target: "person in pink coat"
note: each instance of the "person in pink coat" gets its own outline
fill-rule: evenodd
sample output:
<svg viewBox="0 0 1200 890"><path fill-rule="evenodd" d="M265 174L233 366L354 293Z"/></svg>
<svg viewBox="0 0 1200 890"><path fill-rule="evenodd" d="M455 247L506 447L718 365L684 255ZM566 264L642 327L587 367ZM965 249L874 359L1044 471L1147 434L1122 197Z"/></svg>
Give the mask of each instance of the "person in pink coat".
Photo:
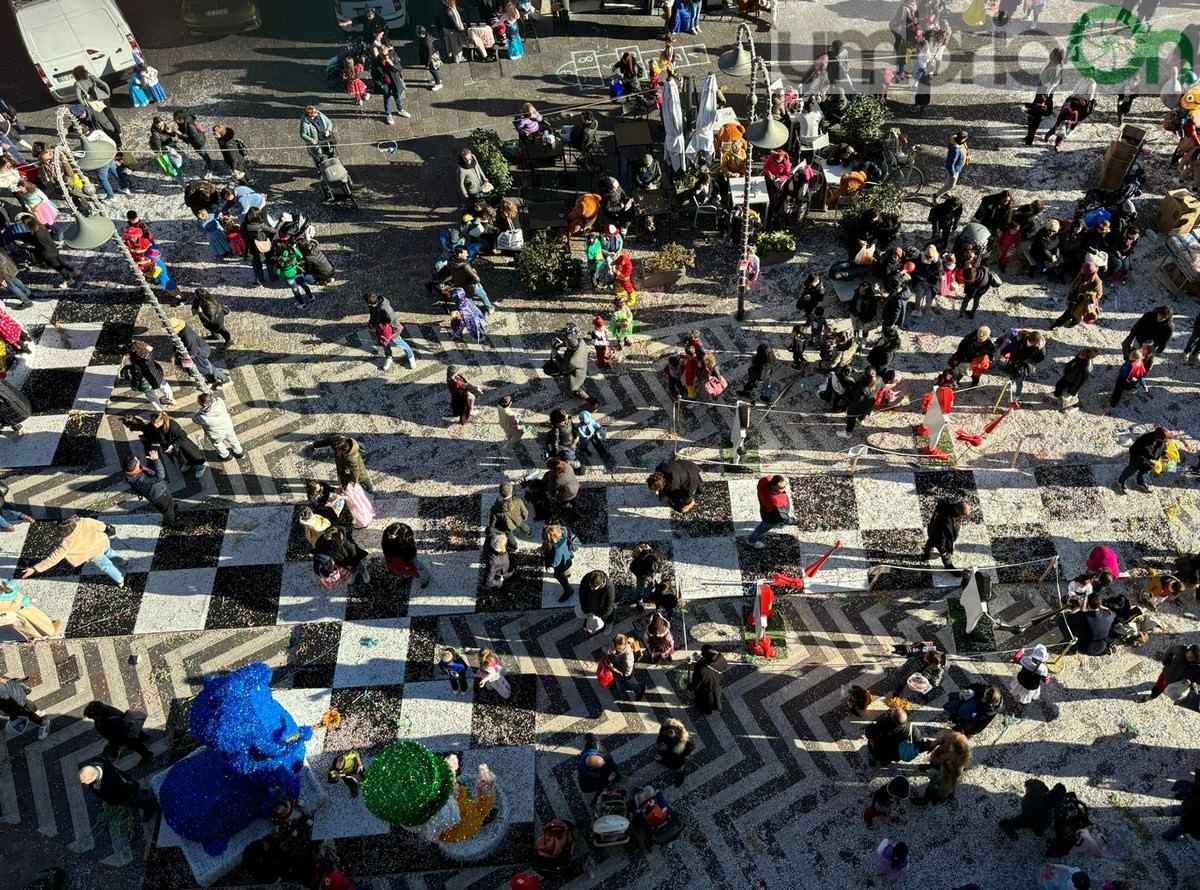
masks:
<svg viewBox="0 0 1200 890"><path fill-rule="evenodd" d="M1106 584L1101 578L1101 586L1107 586L1120 577L1119 558L1115 551L1105 546L1095 546L1091 552L1086 562L1087 571L1091 574L1098 575L1102 572L1107 572L1111 577Z"/></svg>

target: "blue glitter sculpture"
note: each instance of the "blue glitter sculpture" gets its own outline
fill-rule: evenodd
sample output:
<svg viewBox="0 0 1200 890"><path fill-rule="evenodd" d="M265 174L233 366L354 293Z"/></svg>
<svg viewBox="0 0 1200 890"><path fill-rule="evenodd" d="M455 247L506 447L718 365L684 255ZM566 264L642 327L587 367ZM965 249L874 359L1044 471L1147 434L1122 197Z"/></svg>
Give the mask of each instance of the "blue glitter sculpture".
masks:
<svg viewBox="0 0 1200 890"><path fill-rule="evenodd" d="M231 838L256 819L265 818L276 801L298 797L307 740L313 736L311 727L298 727L293 718L272 698L269 687L272 671L266 664L254 663L231 673L210 676L191 707L190 733L206 747L172 767L159 790L159 801L165 821L183 838L199 842L210 855L221 855Z"/></svg>

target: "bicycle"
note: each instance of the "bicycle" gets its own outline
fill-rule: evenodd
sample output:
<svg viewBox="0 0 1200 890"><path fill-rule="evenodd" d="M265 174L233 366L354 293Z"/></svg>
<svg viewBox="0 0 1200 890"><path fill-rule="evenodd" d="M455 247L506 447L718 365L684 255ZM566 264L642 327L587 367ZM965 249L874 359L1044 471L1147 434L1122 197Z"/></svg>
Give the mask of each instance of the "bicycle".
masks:
<svg viewBox="0 0 1200 890"><path fill-rule="evenodd" d="M899 189L906 198L914 198L918 196L925 185L925 175L915 161L917 151L915 145L908 153L892 159L885 157L883 161L883 165L885 172L882 178L882 184L891 185Z"/></svg>

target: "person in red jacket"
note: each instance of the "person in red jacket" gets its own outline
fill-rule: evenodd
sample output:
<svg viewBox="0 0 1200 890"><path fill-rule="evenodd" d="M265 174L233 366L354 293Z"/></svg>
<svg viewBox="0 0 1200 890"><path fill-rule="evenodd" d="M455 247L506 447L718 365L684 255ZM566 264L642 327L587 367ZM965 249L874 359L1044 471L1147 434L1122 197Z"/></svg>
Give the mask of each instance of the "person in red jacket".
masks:
<svg viewBox="0 0 1200 890"><path fill-rule="evenodd" d="M613 265L613 271L618 287L625 291L627 304L631 307L636 303L636 292L632 283L633 269L633 260L627 253L621 252L615 259Z"/></svg>
<svg viewBox="0 0 1200 890"><path fill-rule="evenodd" d="M793 511L788 480L783 475L763 476L758 482L757 491L761 521L750 534L748 541L760 550L767 546L761 539L775 527L785 525L794 521Z"/></svg>

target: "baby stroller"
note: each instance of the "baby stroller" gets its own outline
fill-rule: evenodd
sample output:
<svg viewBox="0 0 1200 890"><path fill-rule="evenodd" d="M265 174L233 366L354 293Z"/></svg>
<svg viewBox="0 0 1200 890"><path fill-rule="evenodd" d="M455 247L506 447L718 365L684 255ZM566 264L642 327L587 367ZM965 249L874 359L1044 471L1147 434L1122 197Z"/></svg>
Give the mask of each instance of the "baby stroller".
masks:
<svg viewBox="0 0 1200 890"><path fill-rule="evenodd" d="M595 849L618 847L629 843L631 839L631 828L629 799L624 790L617 786L609 786L594 796L591 805L593 822L590 827L590 844Z"/></svg>
<svg viewBox="0 0 1200 890"><path fill-rule="evenodd" d="M342 206L349 210L356 210L359 206L353 194L353 183L348 172L339 158L335 156L326 158L319 163L320 184L325 201Z"/></svg>
<svg viewBox="0 0 1200 890"><path fill-rule="evenodd" d="M535 853L533 867L540 875L564 878L570 875L574 861L575 845L575 824L567 820L553 819L545 824L542 835L535 843Z"/></svg>
<svg viewBox="0 0 1200 890"><path fill-rule="evenodd" d="M662 791L658 791L647 785L637 797L639 808L634 820L642 830L642 844L645 849L655 846L663 846L672 842L682 833L684 824L676 809L669 806Z"/></svg>

